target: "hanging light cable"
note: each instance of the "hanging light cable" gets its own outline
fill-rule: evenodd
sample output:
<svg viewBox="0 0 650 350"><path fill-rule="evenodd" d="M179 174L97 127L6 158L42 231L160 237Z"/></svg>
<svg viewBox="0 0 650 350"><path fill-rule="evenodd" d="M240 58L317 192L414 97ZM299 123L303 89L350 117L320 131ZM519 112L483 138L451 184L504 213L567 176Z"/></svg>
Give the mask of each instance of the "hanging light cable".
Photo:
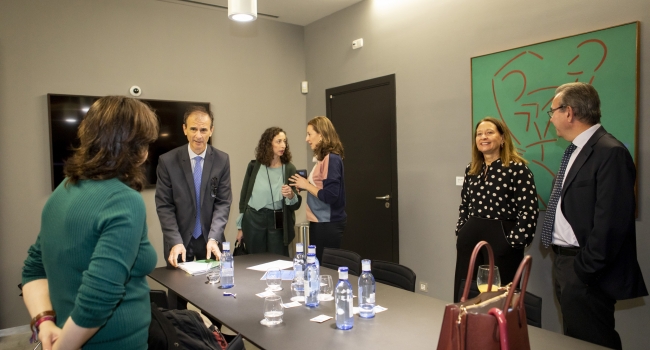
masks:
<svg viewBox="0 0 650 350"><path fill-rule="evenodd" d="M228 17L232 20L242 22L246 22L253 21L257 19L257 0L228 0Z"/></svg>

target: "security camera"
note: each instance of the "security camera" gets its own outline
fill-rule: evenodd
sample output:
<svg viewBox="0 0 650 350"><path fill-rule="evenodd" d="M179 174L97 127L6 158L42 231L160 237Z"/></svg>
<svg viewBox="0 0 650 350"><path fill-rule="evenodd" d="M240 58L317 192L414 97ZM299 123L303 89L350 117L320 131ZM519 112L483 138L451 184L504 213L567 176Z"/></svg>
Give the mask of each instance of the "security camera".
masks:
<svg viewBox="0 0 650 350"><path fill-rule="evenodd" d="M132 96L136 96L136 97L141 95L142 91L140 87L138 86L132 86L129 91Z"/></svg>

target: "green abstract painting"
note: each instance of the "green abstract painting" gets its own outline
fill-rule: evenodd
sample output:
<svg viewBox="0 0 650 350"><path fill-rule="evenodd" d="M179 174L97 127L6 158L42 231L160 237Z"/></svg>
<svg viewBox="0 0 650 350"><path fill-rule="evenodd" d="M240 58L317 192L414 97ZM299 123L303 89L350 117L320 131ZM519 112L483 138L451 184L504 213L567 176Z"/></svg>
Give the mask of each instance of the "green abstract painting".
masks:
<svg viewBox="0 0 650 350"><path fill-rule="evenodd" d="M477 122L487 116L499 118L507 124L513 134L516 147L528 162L528 166L534 174L538 192L540 209L545 209L550 195L552 182L558 169L567 142L557 136L546 112L550 107L556 88L561 84L578 81L592 84L600 94L603 127L626 145L636 162L637 142L638 68L638 21L618 26L486 55L471 58L472 98L472 131Z"/></svg>

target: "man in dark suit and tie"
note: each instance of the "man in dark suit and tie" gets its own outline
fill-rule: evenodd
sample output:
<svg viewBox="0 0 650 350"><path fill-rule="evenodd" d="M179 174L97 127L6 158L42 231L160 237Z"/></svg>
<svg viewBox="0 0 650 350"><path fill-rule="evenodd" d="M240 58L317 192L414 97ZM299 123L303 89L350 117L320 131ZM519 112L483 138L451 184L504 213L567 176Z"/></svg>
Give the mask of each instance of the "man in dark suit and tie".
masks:
<svg viewBox="0 0 650 350"><path fill-rule="evenodd" d="M565 84L557 88L549 114L559 136L571 143L566 151L556 178L542 229L542 241L545 246L551 245L554 252L553 276L556 293L562 312L564 333L569 336L611 348L622 349L621 339L615 329L614 313L616 300L629 299L648 295L637 259L635 221L635 166L627 148L600 125L600 101L597 91L589 84L576 82Z"/></svg>
<svg viewBox="0 0 650 350"><path fill-rule="evenodd" d="M225 241L224 231L228 218L232 200L229 158L227 154L209 145L208 141L213 132L213 114L201 106L192 106L184 114L183 130L188 139L189 143L168 152L160 156L157 171L157 178L155 202L164 237L164 253L167 257L168 266L178 267L178 262L206 259L213 255L217 260L221 254L218 243Z"/></svg>

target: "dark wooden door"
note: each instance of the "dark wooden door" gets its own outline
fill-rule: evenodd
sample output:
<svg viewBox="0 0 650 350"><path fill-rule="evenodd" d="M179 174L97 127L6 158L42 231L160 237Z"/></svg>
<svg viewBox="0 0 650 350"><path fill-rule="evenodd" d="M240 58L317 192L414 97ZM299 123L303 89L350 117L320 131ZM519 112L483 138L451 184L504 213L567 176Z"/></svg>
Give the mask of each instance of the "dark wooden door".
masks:
<svg viewBox="0 0 650 350"><path fill-rule="evenodd" d="M342 247L359 253L363 258L399 262L399 240L396 133L395 74L326 90L327 108L327 116L332 121L343 143L345 152L344 167L345 171L347 226L345 230Z"/></svg>

